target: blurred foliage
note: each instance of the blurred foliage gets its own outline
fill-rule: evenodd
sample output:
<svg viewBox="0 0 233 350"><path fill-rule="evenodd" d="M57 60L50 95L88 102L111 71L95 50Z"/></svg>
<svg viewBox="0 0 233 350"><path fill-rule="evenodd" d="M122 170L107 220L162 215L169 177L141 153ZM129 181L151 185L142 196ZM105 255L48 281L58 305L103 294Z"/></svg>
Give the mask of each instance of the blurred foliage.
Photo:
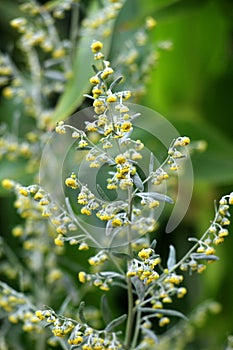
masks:
<svg viewBox="0 0 233 350"><path fill-rule="evenodd" d="M160 57L155 69L150 68L146 94L141 98L137 97L137 102L156 110L167 118L176 127L180 134L186 134L193 140L205 140L207 144L206 152L192 155L195 178L195 183L193 201L184 221L184 225L168 237L164 237L165 245L175 242L183 248L186 244L186 236L191 232L202 232L207 226L213 210L213 200L229 190L233 183L233 124L231 118L233 87L233 3L229 0L127 0L116 21L112 21L113 34L103 40L110 58L113 63L120 46L124 47L124 42L131 39L133 34L149 14L157 20L157 27L149 35L150 41L155 43L172 41L172 49L168 44L169 52L157 51ZM231 300L233 294L232 267L232 235L227 244L220 248L221 262L209 268L207 273L193 285L189 285L190 294L187 301L187 308L190 310L207 296L215 299L222 304L222 312L211 320L197 332L196 339L184 349L209 349L214 350L223 349L228 335L233 333L233 307ZM91 74L91 57L89 53L89 47L93 38L83 34L78 40L73 53L72 66L73 76L66 84L62 93L54 102L54 111L49 126L50 130L56 121L66 118L72 113L88 103L83 100L83 94L91 90L88 81ZM22 67L23 59L14 47L18 36L10 26L9 21L21 15L18 0L8 0L7 4L0 2L1 19L0 24L1 38L0 47L3 52L9 52ZM19 159L16 163L1 158L0 179L10 177L27 184L31 183L31 179L35 176L34 172L26 174L27 159ZM19 222L12 205L12 201L1 188L1 211L2 235L7 236L12 227ZM14 132L17 122L14 114L16 110L21 110L23 106L1 97L0 118ZM82 0L81 17L90 16L94 13L101 2ZM35 127L34 121L24 117L20 123L20 135L24 134ZM59 25L62 32L67 30L69 20L61 20ZM17 244L8 238L9 242L17 249ZM49 6L54 6L55 2L51 1Z"/></svg>

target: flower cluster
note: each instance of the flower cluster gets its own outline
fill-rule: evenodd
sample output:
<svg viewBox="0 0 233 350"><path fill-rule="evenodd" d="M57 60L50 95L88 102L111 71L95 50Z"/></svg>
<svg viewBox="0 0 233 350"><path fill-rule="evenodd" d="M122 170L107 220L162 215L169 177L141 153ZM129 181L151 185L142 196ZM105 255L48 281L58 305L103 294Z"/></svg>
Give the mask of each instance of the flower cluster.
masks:
<svg viewBox="0 0 233 350"><path fill-rule="evenodd" d="M137 292L139 291L139 285L141 290L138 295L139 299L136 302L136 308L140 308L142 312L145 306L148 308L144 311L148 311L150 305L153 316L159 318L159 326L163 327L169 323L170 321L169 317L164 316L164 306L173 302L172 296L175 296L182 299L187 292L186 288L179 286L183 280L183 276L177 274L173 271L169 271L169 269L162 268L160 255L156 254L153 248L150 247L141 249L138 253L138 258L131 261L128 268L127 276L131 278ZM145 316L143 319L142 328L142 333L148 328L145 324L147 324L150 317ZM170 315L168 311L166 315Z"/></svg>
<svg viewBox="0 0 233 350"><path fill-rule="evenodd" d="M215 256L216 246L222 243L229 233L227 228L230 223L230 218L229 206L233 204L233 194L231 193L230 195L226 195L221 198L219 202L218 208L215 208L215 216L210 226L203 236L199 239L195 238L189 238L189 241L193 241L196 243L193 248L191 254L183 259L180 268L183 272L188 270L191 272L196 271L199 273L203 272L207 268L203 261L207 261L210 263L219 259Z"/></svg>
<svg viewBox="0 0 233 350"><path fill-rule="evenodd" d="M94 36L98 35L98 37L107 37L111 34L112 30L113 21L117 16L119 12L123 5L124 1L122 0L108 0L105 2L105 6L98 11L95 10L89 17L84 19L83 22L83 26L87 35L91 36L96 35Z"/></svg>
<svg viewBox="0 0 233 350"><path fill-rule="evenodd" d="M20 322L24 323L22 327L25 332L38 331L39 329L38 325L38 321L39 321L35 315L35 309L34 307L25 296L23 293L16 292L14 289L10 288L6 283L0 282L0 308L7 312L9 321L13 324L15 324Z"/></svg>
<svg viewBox="0 0 233 350"><path fill-rule="evenodd" d="M115 332L109 332L106 330L98 331L87 325L85 322L84 316L82 315L80 322L75 321L71 319L62 316L58 316L52 309L46 309L44 310L37 310L35 315L39 318L37 319L42 321L51 328L53 334L57 337L63 337L67 336L67 343L73 348L77 346L82 346L82 350L113 350L122 349L122 347L116 336Z"/></svg>
<svg viewBox="0 0 233 350"><path fill-rule="evenodd" d="M167 42L167 46L165 43L156 43L156 45L148 45L150 31L156 27L157 23L155 19L149 16L145 19L145 23L135 32L133 36L130 36L130 40L125 39L125 35L122 35L121 42L121 47L120 54L116 56L114 62L119 68L120 73L128 78L127 85L133 91L133 95L136 99L145 94L146 90L145 85L148 81L152 70L158 62L160 55L160 51L165 50L171 50L172 44ZM119 44L114 42L117 51Z"/></svg>

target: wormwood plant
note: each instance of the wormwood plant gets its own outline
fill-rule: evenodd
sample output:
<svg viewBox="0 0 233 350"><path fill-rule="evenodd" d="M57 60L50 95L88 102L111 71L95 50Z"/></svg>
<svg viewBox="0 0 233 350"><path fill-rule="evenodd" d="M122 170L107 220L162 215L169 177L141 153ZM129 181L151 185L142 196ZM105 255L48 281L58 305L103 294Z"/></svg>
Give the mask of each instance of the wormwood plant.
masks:
<svg viewBox="0 0 233 350"><path fill-rule="evenodd" d="M139 162L142 158L144 145L142 141L134 137L134 124L136 119L144 117L133 111L130 104L126 102L132 96L129 90L118 91L118 85L123 77L114 75L114 71L109 61L105 60L102 41L94 41L91 46L94 57L94 73L90 80L92 86L92 95L88 96L93 104L93 121L85 120L85 130L64 122L59 122L55 129L61 138L70 131L78 153L82 152L89 167L88 177L97 169L105 168L106 181L97 184L95 191L79 176L75 169L65 179L65 186L73 191L77 201L73 204L67 197L65 207L57 202L54 196L39 185L24 186L12 180L7 179L3 180L3 186L15 192L16 198L15 206L25 222L24 226L14 227L13 234L22 239L22 243L27 251L26 260L35 278L35 286L31 286L25 275L21 281L23 290L29 290L36 287L38 300L29 300L27 293L19 292L4 283L0 284L0 305L12 324L22 322L24 330L33 333L42 332L43 327L49 328L52 334L48 341L53 346L59 344L64 349L102 350L107 349L166 349L166 337L171 339L182 336L171 328L161 337L156 329L168 326L172 318L183 318L187 323L186 316L170 305L177 299L181 299L188 293L184 283L183 271L187 271L191 274L203 272L207 265L219 259L215 254L216 246L223 242L228 233L229 217L229 206L233 204L233 193L223 196L215 207L215 213L210 225L200 238L189 237L189 241L194 244L177 262L175 246L170 246L167 260L163 262L152 234L157 228L156 213L163 204L173 205L173 198L157 192L160 184L171 181L172 187L174 175L182 166L187 154L186 149L190 147L190 140L186 135L172 140L166 156L159 166L155 166L152 156L147 166L149 170L148 175L144 175L139 167ZM77 271L80 287L84 291L95 288L102 292L101 305L101 326L95 326L93 321L94 313L88 314L84 301L75 300L75 283L55 265L66 246L80 251L78 261L80 267ZM116 313L113 317L108 303L115 289L121 289L120 295L127 300L127 311L123 314ZM61 307L56 309L50 307L52 290L59 297L59 291L68 296L66 300L59 300ZM42 348L44 333L37 343L38 350ZM81 252L88 261L89 269L82 261ZM212 312L217 311L218 306L211 303ZM11 250L13 261L18 262ZM117 193L117 200L110 196ZM51 250L51 239L55 242ZM77 313L74 307L78 304ZM182 348L182 342L177 347ZM184 322L181 329L185 329ZM49 306L39 307L44 304Z"/></svg>

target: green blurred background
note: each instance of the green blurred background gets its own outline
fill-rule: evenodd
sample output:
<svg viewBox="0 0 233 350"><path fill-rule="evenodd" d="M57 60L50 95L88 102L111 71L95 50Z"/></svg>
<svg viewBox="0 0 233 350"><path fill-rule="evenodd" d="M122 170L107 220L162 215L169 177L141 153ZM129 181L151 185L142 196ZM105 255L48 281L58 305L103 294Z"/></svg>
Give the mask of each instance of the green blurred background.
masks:
<svg viewBox="0 0 233 350"><path fill-rule="evenodd" d="M119 29L129 26L130 30L140 25L145 17L149 15L155 18L158 24L154 31L150 33L150 41L171 40L174 47L168 52L162 52L157 67L151 71L146 95L138 102L159 112L171 122L181 134L189 136L193 140L206 140L208 146L205 152L196 154L192 156L195 178L193 197L191 204L183 223L171 234L163 238L167 244L172 243L178 246L178 256L187 248L187 237L196 234L201 234L207 228L214 213L213 201L233 190L233 124L232 119L233 87L233 3L229 0L172 0L128 0L125 5L117 22L109 55L110 59L114 56L116 48L113 41L118 39ZM217 254L220 258L220 262L210 265L205 273L197 278L191 279L187 278L189 293L186 299L185 311L190 311L201 302L208 298L214 299L222 303L222 312L218 315L211 318L204 327L198 330L196 340L188 349L203 349L216 350L225 348L227 336L233 333L233 282L232 271L233 261L232 257L233 239L231 234L222 246L218 247ZM15 40L15 33L8 25L9 20L18 16L18 2L11 0L0 2L1 20L0 24L1 36L0 46L2 50L8 49ZM0 214L4 235L8 234L17 220L12 204L12 199L2 194ZM13 105L5 107L4 101L0 108L1 120L6 121L9 108L14 109ZM5 175L5 167L1 166L0 174L2 179ZM17 179L17 169L13 168L12 172ZM6 175L12 174L10 169Z"/></svg>

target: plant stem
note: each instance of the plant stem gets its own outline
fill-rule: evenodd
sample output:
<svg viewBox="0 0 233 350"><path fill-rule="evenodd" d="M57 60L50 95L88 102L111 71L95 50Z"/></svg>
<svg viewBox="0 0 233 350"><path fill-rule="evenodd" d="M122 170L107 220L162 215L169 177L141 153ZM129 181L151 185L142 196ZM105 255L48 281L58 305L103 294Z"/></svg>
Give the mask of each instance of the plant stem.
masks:
<svg viewBox="0 0 233 350"><path fill-rule="evenodd" d="M137 314L135 328L134 336L132 342L132 348L133 350L136 346L139 333L140 329L141 317L141 311L139 310L137 310Z"/></svg>
<svg viewBox="0 0 233 350"><path fill-rule="evenodd" d="M128 315L126 329L125 339L125 343L126 349L130 349L131 347L131 342L133 327L134 318L133 299L133 291L131 279L130 277L127 277L128 297ZM132 209L132 190L130 187L128 190L128 196L129 206L128 217L129 221L131 221ZM132 254L131 239L131 226L129 223L128 228L128 252L130 256Z"/></svg>
<svg viewBox="0 0 233 350"><path fill-rule="evenodd" d="M127 278L128 294L128 315L126 328L126 332L125 341L126 349L130 349L130 344L131 342L133 322L134 318L133 303L132 283L130 277Z"/></svg>

